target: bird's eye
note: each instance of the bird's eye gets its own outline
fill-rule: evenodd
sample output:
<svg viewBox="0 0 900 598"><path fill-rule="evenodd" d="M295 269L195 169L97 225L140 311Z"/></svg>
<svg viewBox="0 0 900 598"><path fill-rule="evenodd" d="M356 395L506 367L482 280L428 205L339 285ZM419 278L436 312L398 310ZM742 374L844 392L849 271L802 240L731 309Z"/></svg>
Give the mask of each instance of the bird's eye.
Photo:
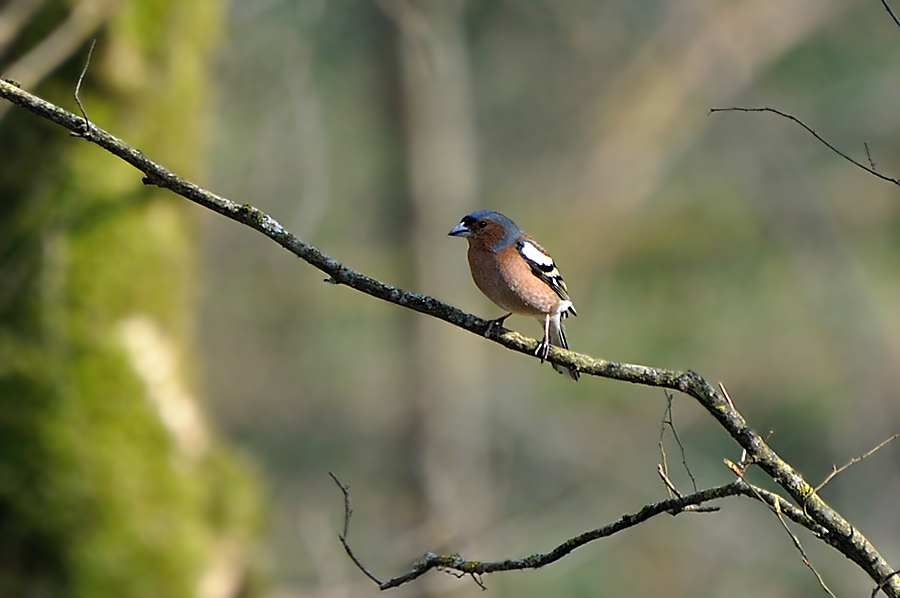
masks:
<svg viewBox="0 0 900 598"><path fill-rule="evenodd" d="M485 220L480 220L478 223L478 227L481 228L485 228L487 225L487 221Z"/></svg>

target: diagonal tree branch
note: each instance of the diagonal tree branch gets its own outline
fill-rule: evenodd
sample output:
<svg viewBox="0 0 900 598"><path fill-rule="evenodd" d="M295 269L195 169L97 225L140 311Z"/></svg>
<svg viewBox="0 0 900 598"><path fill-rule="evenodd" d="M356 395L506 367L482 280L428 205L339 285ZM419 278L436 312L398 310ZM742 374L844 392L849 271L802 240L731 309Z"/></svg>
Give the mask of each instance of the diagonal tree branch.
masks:
<svg viewBox="0 0 900 598"><path fill-rule="evenodd" d="M880 0L885 8L895 23L900 27L900 20L886 0Z"/></svg>
<svg viewBox="0 0 900 598"><path fill-rule="evenodd" d="M561 365L577 367L582 373L627 382L679 391L694 397L747 453L748 462L758 466L788 493L797 504L804 504L811 520L823 529L819 537L861 567L888 596L900 598L900 577L867 538L820 498L811 486L758 435L729 401L707 381L692 371L677 371L638 365L618 363L553 347L547 360ZM483 335L488 325L487 321L423 294L408 292L370 277L350 268L284 229L274 218L247 204L241 205L210 192L174 174L107 132L80 117L24 91L9 81L0 80L0 96L44 119L54 122L126 161L144 174L143 182L168 189L189 200L257 230L327 275L327 282L345 285L371 296L442 320L475 334ZM502 328L490 339L509 349L532 356L537 344L536 340Z"/></svg>

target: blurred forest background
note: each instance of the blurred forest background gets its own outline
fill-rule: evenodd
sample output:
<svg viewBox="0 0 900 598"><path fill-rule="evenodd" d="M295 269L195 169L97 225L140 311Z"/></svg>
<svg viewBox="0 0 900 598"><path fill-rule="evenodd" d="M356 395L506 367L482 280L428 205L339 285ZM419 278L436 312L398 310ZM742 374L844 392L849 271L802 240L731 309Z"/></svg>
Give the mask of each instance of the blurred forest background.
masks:
<svg viewBox="0 0 900 598"><path fill-rule="evenodd" d="M488 319L501 313L475 290L465 264L465 243L445 235L470 210L490 207L510 216L554 254L580 314L567 325L571 348L596 357L697 372L726 385L739 410L811 484L900 429L900 192L842 160L796 125L771 114L707 113L712 106L770 106L792 113L864 163L867 153L890 177L900 173L900 30L877 0L463 1L238 0L33 2L9 0L0 11L0 71L67 108L91 38L99 38L83 97L90 119L176 172L234 201L255 205L328 254L384 282L432 295ZM0 225L0 503L0 590L29 588L33 595L250 595L277 598L375 596L381 592L348 561L338 541L343 503L328 470L352 486L355 515L349 539L363 562L383 579L403 572L427 549L486 561L531 555L666 496L656 471L666 396L658 390L587 378L576 384L536 362L457 329L322 281L322 275L256 233L163 192L141 188L139 174L112 157L3 105ZM822 591L774 516L757 502L731 498L717 514L661 518L579 550L546 570L492 575L484 580L494 596L808 596ZM833 480L821 494L896 564L900 559L900 446L893 444ZM677 396L673 416L693 472L703 488L731 481L721 459L741 457L735 445L691 399ZM134 552L148 582L137 586L115 548L83 548L104 500L95 496L126 477L112 530L126 529L148 552L191 537L177 553L153 560ZM808 556L838 596L870 592L871 582L839 554L800 531ZM153 380L170 377L171 363L141 359L156 347L182 368L191 432L167 423L165 401L154 403ZM72 381L98 351L123 368L138 368L147 400L125 373L122 388ZM395 596L473 596L482 592L472 581L431 573ZM75 15L71 48L44 72L22 58ZM37 6L13 36L8 33L12 7ZM516 316L506 326L537 337L539 324ZM98 468L86 463L112 452L122 458ZM182 575L178 592L152 585ZM681 457L667 436L671 469ZM98 412L110 435L94 435ZM110 379L100 367L88 379Z"/></svg>

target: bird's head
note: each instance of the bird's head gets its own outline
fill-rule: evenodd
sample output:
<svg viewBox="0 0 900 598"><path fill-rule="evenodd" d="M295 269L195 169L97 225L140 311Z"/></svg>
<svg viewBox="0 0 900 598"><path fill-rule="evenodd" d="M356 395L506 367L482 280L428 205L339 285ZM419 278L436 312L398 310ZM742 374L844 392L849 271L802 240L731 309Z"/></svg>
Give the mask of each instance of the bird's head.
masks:
<svg viewBox="0 0 900 598"><path fill-rule="evenodd" d="M474 212L463 217L459 224L450 231L447 235L467 238L471 245L479 246L494 252L502 250L516 242L522 233L518 226L506 216L497 212L484 210Z"/></svg>

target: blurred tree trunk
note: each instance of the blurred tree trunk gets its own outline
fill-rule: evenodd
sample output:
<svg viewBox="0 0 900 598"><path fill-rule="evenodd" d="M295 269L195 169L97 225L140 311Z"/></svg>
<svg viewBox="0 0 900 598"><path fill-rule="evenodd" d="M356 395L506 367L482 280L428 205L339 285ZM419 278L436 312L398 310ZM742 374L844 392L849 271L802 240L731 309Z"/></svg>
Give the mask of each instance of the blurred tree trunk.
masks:
<svg viewBox="0 0 900 598"><path fill-rule="evenodd" d="M210 433L196 399L197 381L191 357L194 313L195 237L188 203L142 183L139 174L124 163L18 110L10 110L0 125L0 534L0 596L235 597L247 583L246 545L255 530L258 505L255 483L244 463ZM208 64L224 8L219 1L132 0L108 5L81 97L90 118L186 177L195 177L204 148ZM51 1L12 46L10 54L25 55L33 41L49 39L82 5L67 13L67 3ZM71 94L88 50L84 43L37 92L51 100L72 108ZM17 65L0 68L15 79Z"/></svg>
<svg viewBox="0 0 900 598"><path fill-rule="evenodd" d="M412 251L415 258L416 287L457 305L472 305L479 301L467 269L464 244L446 237L446 232L475 207L477 191L476 147L470 95L466 45L463 29L463 1L414 3L400 0L383 3L396 22L401 35L400 56L406 111L408 170L415 219ZM415 345L415 389L420 418L422 446L420 468L431 538L464 540L466 529L480 529L491 515L492 491L491 487L489 417L486 402L484 346L471 338L431 318L418 318Z"/></svg>

